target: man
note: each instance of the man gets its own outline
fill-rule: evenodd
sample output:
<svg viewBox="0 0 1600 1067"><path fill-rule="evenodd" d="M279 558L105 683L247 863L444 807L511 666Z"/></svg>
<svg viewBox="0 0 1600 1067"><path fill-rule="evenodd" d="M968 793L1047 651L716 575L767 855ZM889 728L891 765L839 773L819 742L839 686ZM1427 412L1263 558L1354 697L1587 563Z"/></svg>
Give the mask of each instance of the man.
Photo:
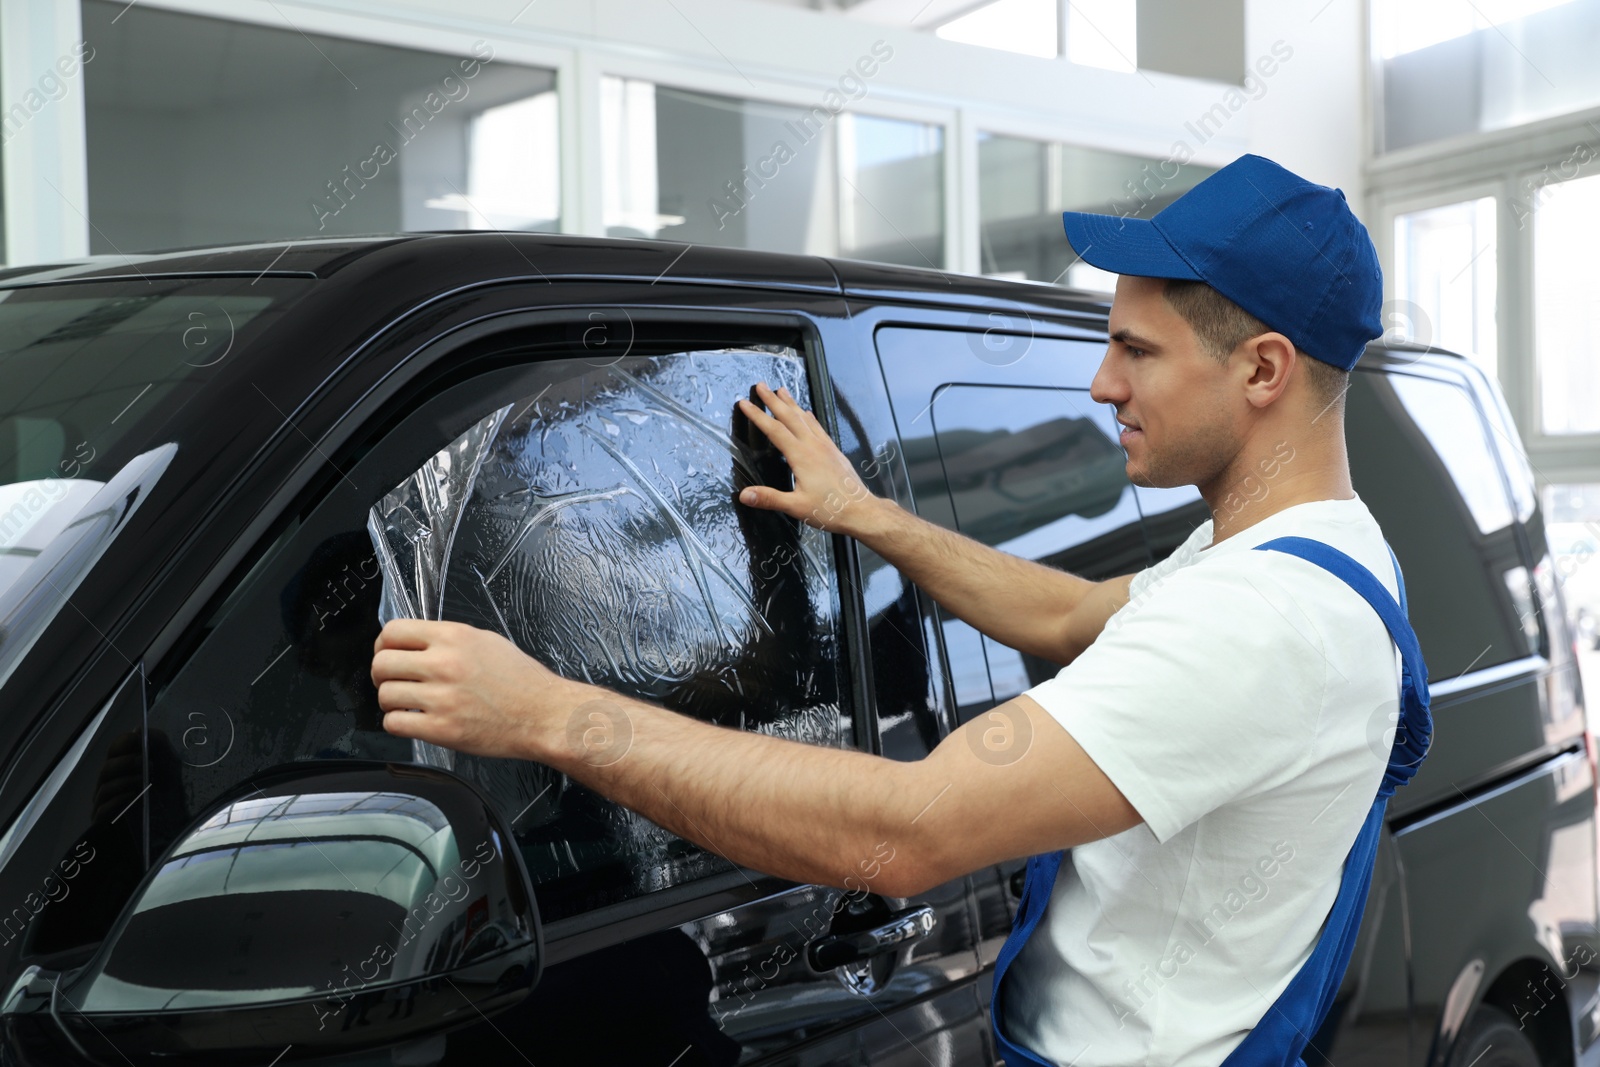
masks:
<svg viewBox="0 0 1600 1067"><path fill-rule="evenodd" d="M1335 574L1282 552L1250 550L1274 537L1303 536L1340 548L1397 595L1396 571L1378 525L1351 487L1343 437L1343 391L1364 344L1379 334L1380 274L1370 240L1337 191L1309 183L1261 157L1244 156L1147 221L1066 213L1066 234L1084 260L1119 274L1109 320L1110 342L1090 392L1117 410L1129 479L1142 486L1196 485L1213 513L1166 561L1138 573L1096 583L998 551L926 522L868 492L815 417L763 384L739 407L788 458L795 488L750 487L740 499L860 539L956 615L1000 642L1065 665L1058 675L963 726L920 762L901 762L715 726L553 673L498 635L455 623L391 620L377 639L372 669L388 731L468 752L540 760L684 837L744 865L787 878L905 897L1005 859L1071 852L1052 885L1028 882L1029 929L1008 942L995 1004L1008 1058L1040 1063L1216 1065L1268 1019L1312 954L1384 775L1401 682L1400 657L1381 617ZM598 709L627 720L626 754L585 749L571 726ZM992 745L1009 741L1020 749L995 759Z"/></svg>

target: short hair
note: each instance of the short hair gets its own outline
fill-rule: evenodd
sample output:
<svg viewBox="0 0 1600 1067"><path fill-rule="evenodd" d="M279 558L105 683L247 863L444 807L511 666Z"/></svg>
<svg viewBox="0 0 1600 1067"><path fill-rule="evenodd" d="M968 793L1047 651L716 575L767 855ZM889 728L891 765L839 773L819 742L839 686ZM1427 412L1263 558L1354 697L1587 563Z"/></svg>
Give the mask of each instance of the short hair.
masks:
<svg viewBox="0 0 1600 1067"><path fill-rule="evenodd" d="M1182 279L1165 279L1164 299L1193 329L1204 350L1220 364L1245 340L1273 330L1270 326L1203 281ZM1328 408L1343 410L1342 398L1349 386L1350 372L1311 356L1297 346L1298 364L1304 371L1315 398Z"/></svg>

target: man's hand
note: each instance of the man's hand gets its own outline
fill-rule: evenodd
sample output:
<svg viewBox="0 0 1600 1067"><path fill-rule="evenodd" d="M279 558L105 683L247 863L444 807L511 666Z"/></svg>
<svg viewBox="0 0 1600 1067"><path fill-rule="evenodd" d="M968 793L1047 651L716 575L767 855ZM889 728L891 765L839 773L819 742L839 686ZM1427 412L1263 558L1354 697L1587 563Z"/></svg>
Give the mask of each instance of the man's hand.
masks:
<svg viewBox="0 0 1600 1067"><path fill-rule="evenodd" d="M387 732L476 755L524 758L541 750L541 740L561 728L571 708L584 699L577 691L588 687L554 673L498 633L455 622L399 619L386 623L375 642L371 672Z"/></svg>
<svg viewBox="0 0 1600 1067"><path fill-rule="evenodd" d="M738 401L740 408L782 453L792 469L794 490L786 492L767 486L750 486L743 491L739 501L751 506L778 511L823 530L860 537L885 501L871 493L848 460L812 413L802 408L782 386L776 394L763 382L756 384L757 395L773 413L769 414L745 397Z"/></svg>

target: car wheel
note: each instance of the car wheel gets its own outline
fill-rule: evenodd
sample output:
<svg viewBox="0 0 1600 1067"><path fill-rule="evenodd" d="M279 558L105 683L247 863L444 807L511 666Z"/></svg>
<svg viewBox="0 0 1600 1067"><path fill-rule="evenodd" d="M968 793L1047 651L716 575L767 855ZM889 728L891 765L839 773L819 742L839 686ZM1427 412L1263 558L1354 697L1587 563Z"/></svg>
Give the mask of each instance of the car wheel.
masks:
<svg viewBox="0 0 1600 1067"><path fill-rule="evenodd" d="M1513 1017L1501 1009L1488 1005L1480 1005L1474 1012L1462 1032L1448 1061L1450 1067L1541 1067L1540 1057L1527 1032L1521 1028Z"/></svg>

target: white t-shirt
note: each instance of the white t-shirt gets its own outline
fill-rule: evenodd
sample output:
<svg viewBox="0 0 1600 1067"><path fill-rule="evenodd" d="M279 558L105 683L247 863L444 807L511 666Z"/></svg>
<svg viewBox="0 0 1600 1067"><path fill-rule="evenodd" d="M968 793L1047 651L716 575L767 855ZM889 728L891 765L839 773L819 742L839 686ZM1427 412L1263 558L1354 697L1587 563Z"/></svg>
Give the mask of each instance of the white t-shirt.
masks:
<svg viewBox="0 0 1600 1067"><path fill-rule="evenodd" d="M1207 520L1168 558L1134 576L1129 602L1110 617L1102 634L1071 665L1026 692L1064 726L1145 820L1137 827L1068 851L1042 919L1005 974L1002 1026L1007 1036L1060 1065L1216 1067L1253 1028L1309 956L1337 893L1346 856L1376 796L1392 745L1400 698L1401 657L1378 613L1344 581L1306 559L1253 547L1278 536L1298 535L1326 542L1365 566L1395 596L1395 570L1379 526L1359 496L1289 506L1211 546L1213 521Z"/></svg>

